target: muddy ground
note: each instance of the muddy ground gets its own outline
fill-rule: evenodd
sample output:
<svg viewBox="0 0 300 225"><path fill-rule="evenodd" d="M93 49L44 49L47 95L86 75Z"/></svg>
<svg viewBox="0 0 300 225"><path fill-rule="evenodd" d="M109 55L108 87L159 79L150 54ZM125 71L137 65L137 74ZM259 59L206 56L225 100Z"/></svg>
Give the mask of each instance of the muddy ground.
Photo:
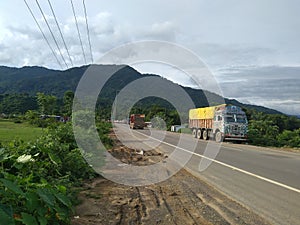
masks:
<svg viewBox="0 0 300 225"><path fill-rule="evenodd" d="M72 225L89 225L104 224L102 225L117 224L176 224L180 225L191 224L260 224L269 224L268 222L238 203L230 199L200 179L192 175L184 169L183 169L166 181L153 185L138 187L131 187L118 184L101 177L95 179L91 182L87 182L79 195L80 204L76 207L75 214L72 220ZM168 157L161 152L154 150L143 152L137 149L130 149L124 146L112 135L112 137L115 141L115 146L110 152L114 157L118 158L125 163L130 163L138 165L145 165L155 163Z"/></svg>

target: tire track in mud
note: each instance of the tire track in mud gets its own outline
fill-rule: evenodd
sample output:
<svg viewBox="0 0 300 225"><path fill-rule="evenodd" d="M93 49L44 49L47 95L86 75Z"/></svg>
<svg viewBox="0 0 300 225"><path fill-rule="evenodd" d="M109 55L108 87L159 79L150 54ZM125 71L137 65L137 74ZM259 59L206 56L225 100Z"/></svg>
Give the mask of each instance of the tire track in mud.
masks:
<svg viewBox="0 0 300 225"><path fill-rule="evenodd" d="M186 195L183 199L184 203L195 207L200 215L206 220L210 221L214 224L223 224L221 225L231 224L227 217L218 210L217 210L209 204L206 203L206 201L199 197L199 193L195 193L197 192L191 188L184 182L180 182L181 185L183 190L186 190Z"/></svg>
<svg viewBox="0 0 300 225"><path fill-rule="evenodd" d="M166 199L161 187L159 187L159 192L161 196L162 202L163 200L164 205L168 211L168 213L169 213L171 217L170 220L172 220L173 224L177 225L177 224L174 219L174 216L173 211Z"/></svg>
<svg viewBox="0 0 300 225"><path fill-rule="evenodd" d="M214 224L268 224L257 215L251 212L239 204L229 199L225 196L218 192L212 187L200 181L184 170L182 170L169 179L159 184L140 187L132 187L116 184L103 178L97 178L101 181L92 187L91 186L81 193L82 204L77 207L76 212L77 220L73 219L73 225L92 224L116 224L120 225L127 224L176 224L180 225L199 224L203 225ZM98 196L101 192L101 198L95 198L92 196ZM99 215L105 215L100 218Z"/></svg>
<svg viewBox="0 0 300 225"><path fill-rule="evenodd" d="M156 193L153 189L150 189L150 190L153 195L155 199L156 205L157 207L161 207L159 206L161 205L158 197Z"/></svg>
<svg viewBox="0 0 300 225"><path fill-rule="evenodd" d="M85 183L85 189L79 193L79 199L82 203L76 207L75 214L71 224L76 225L117 224L115 225L136 224L158 224L167 225L171 224L180 225L195 225L199 224L204 225L218 224L222 225L231 224L241 225L248 224L252 225L256 224L265 225L270 224L238 203L230 199L205 182L194 176L183 168L168 180L155 184L146 186L132 187L114 183L102 177L96 178L94 181ZM165 156L154 149L142 156L138 155L134 155L137 150L129 149L123 146L118 145L111 151L114 155L125 162L129 162L126 157L132 155L138 160L134 160L135 164L140 166L147 165L163 160Z"/></svg>
<svg viewBox="0 0 300 225"><path fill-rule="evenodd" d="M187 193L189 193L188 189L183 188L180 181L178 180L171 179L169 184L163 187L164 191L164 195L168 200L170 209L171 209L173 213L174 221L177 221L177 224L212 224L202 216L203 211L199 210L199 206L203 203L199 202L196 204L192 201L191 200L191 196Z"/></svg>
<svg viewBox="0 0 300 225"><path fill-rule="evenodd" d="M143 214L143 217L147 217L147 213L146 206L142 197L140 191L138 187L136 187L137 193L138 193L138 197L140 202Z"/></svg>
<svg viewBox="0 0 300 225"><path fill-rule="evenodd" d="M183 221L184 222L188 224L198 224L194 217L191 215L190 210L187 209L187 205L185 204L184 203L182 199L183 195L181 194L182 192L182 190L175 189L174 186L175 185L172 185L168 186L168 192L170 193L165 193L169 196L167 197L173 200L171 201L172 205L171 207L174 213L175 210L174 216L176 221L180 221L177 223L182 224ZM179 211L182 218L179 218L176 216Z"/></svg>

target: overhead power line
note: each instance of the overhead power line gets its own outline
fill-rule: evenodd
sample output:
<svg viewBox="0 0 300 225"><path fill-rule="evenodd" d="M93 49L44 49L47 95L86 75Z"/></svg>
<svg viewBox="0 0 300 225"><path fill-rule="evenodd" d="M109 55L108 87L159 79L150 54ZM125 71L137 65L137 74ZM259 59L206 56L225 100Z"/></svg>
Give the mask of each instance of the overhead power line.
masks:
<svg viewBox="0 0 300 225"><path fill-rule="evenodd" d="M58 64L60 65L61 69L63 69L62 65L58 59L58 58L55 52L51 46L48 40L40 26L30 7L26 1L27 0L24 0L24 2L26 5L29 11L37 25L40 31L41 32L44 39L48 45L51 50L52 53L56 59Z"/></svg>
<svg viewBox="0 0 300 225"><path fill-rule="evenodd" d="M74 7L73 2L74 1L70 0L72 7L72 9L75 20L77 31L80 43L83 54L84 59L85 63L86 65L87 63L86 58L83 46L81 37L78 25L78 23Z"/></svg>
<svg viewBox="0 0 300 225"><path fill-rule="evenodd" d="M48 0L48 2L52 12L54 18L58 29L62 40L65 48L67 52L70 62L73 68L73 64L69 51L64 38L58 22L51 3L50 0Z"/></svg>
<svg viewBox="0 0 300 225"><path fill-rule="evenodd" d="M91 60L93 64L93 59L92 48L90 38L89 26L88 25L87 12L85 2L85 0L83 0L83 4L85 16L86 25L87 29L87 33L89 46L91 59Z"/></svg>
<svg viewBox="0 0 300 225"><path fill-rule="evenodd" d="M41 7L40 6L39 2L36 0L36 3L41 13L48 28L53 39L60 54L67 68L68 68L68 66L61 51L57 41L54 35L48 22L45 16Z"/></svg>

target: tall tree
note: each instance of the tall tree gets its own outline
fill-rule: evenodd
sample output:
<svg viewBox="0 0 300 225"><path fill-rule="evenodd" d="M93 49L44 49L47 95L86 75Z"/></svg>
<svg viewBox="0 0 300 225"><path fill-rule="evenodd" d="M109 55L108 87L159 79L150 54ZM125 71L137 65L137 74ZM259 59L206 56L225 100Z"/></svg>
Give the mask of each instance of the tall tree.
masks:
<svg viewBox="0 0 300 225"><path fill-rule="evenodd" d="M41 114L53 114L55 111L57 107L57 97L52 95L46 95L43 93L38 92L37 95L37 100Z"/></svg>
<svg viewBox="0 0 300 225"><path fill-rule="evenodd" d="M63 107L63 112L66 116L70 116L72 113L72 106L74 97L74 93L71 91L67 91L64 93L63 102L64 106Z"/></svg>

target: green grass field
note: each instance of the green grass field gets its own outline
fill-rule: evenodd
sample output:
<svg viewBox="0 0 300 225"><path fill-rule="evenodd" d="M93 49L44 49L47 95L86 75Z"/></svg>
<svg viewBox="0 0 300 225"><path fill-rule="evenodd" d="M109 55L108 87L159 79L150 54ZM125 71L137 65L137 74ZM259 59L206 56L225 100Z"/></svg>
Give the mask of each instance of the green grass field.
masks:
<svg viewBox="0 0 300 225"><path fill-rule="evenodd" d="M0 143L7 143L14 140L22 140L26 142L29 141L33 141L43 133L41 132L43 132L41 128L34 127L30 125L27 123L15 123L11 121L5 120L0 120Z"/></svg>

